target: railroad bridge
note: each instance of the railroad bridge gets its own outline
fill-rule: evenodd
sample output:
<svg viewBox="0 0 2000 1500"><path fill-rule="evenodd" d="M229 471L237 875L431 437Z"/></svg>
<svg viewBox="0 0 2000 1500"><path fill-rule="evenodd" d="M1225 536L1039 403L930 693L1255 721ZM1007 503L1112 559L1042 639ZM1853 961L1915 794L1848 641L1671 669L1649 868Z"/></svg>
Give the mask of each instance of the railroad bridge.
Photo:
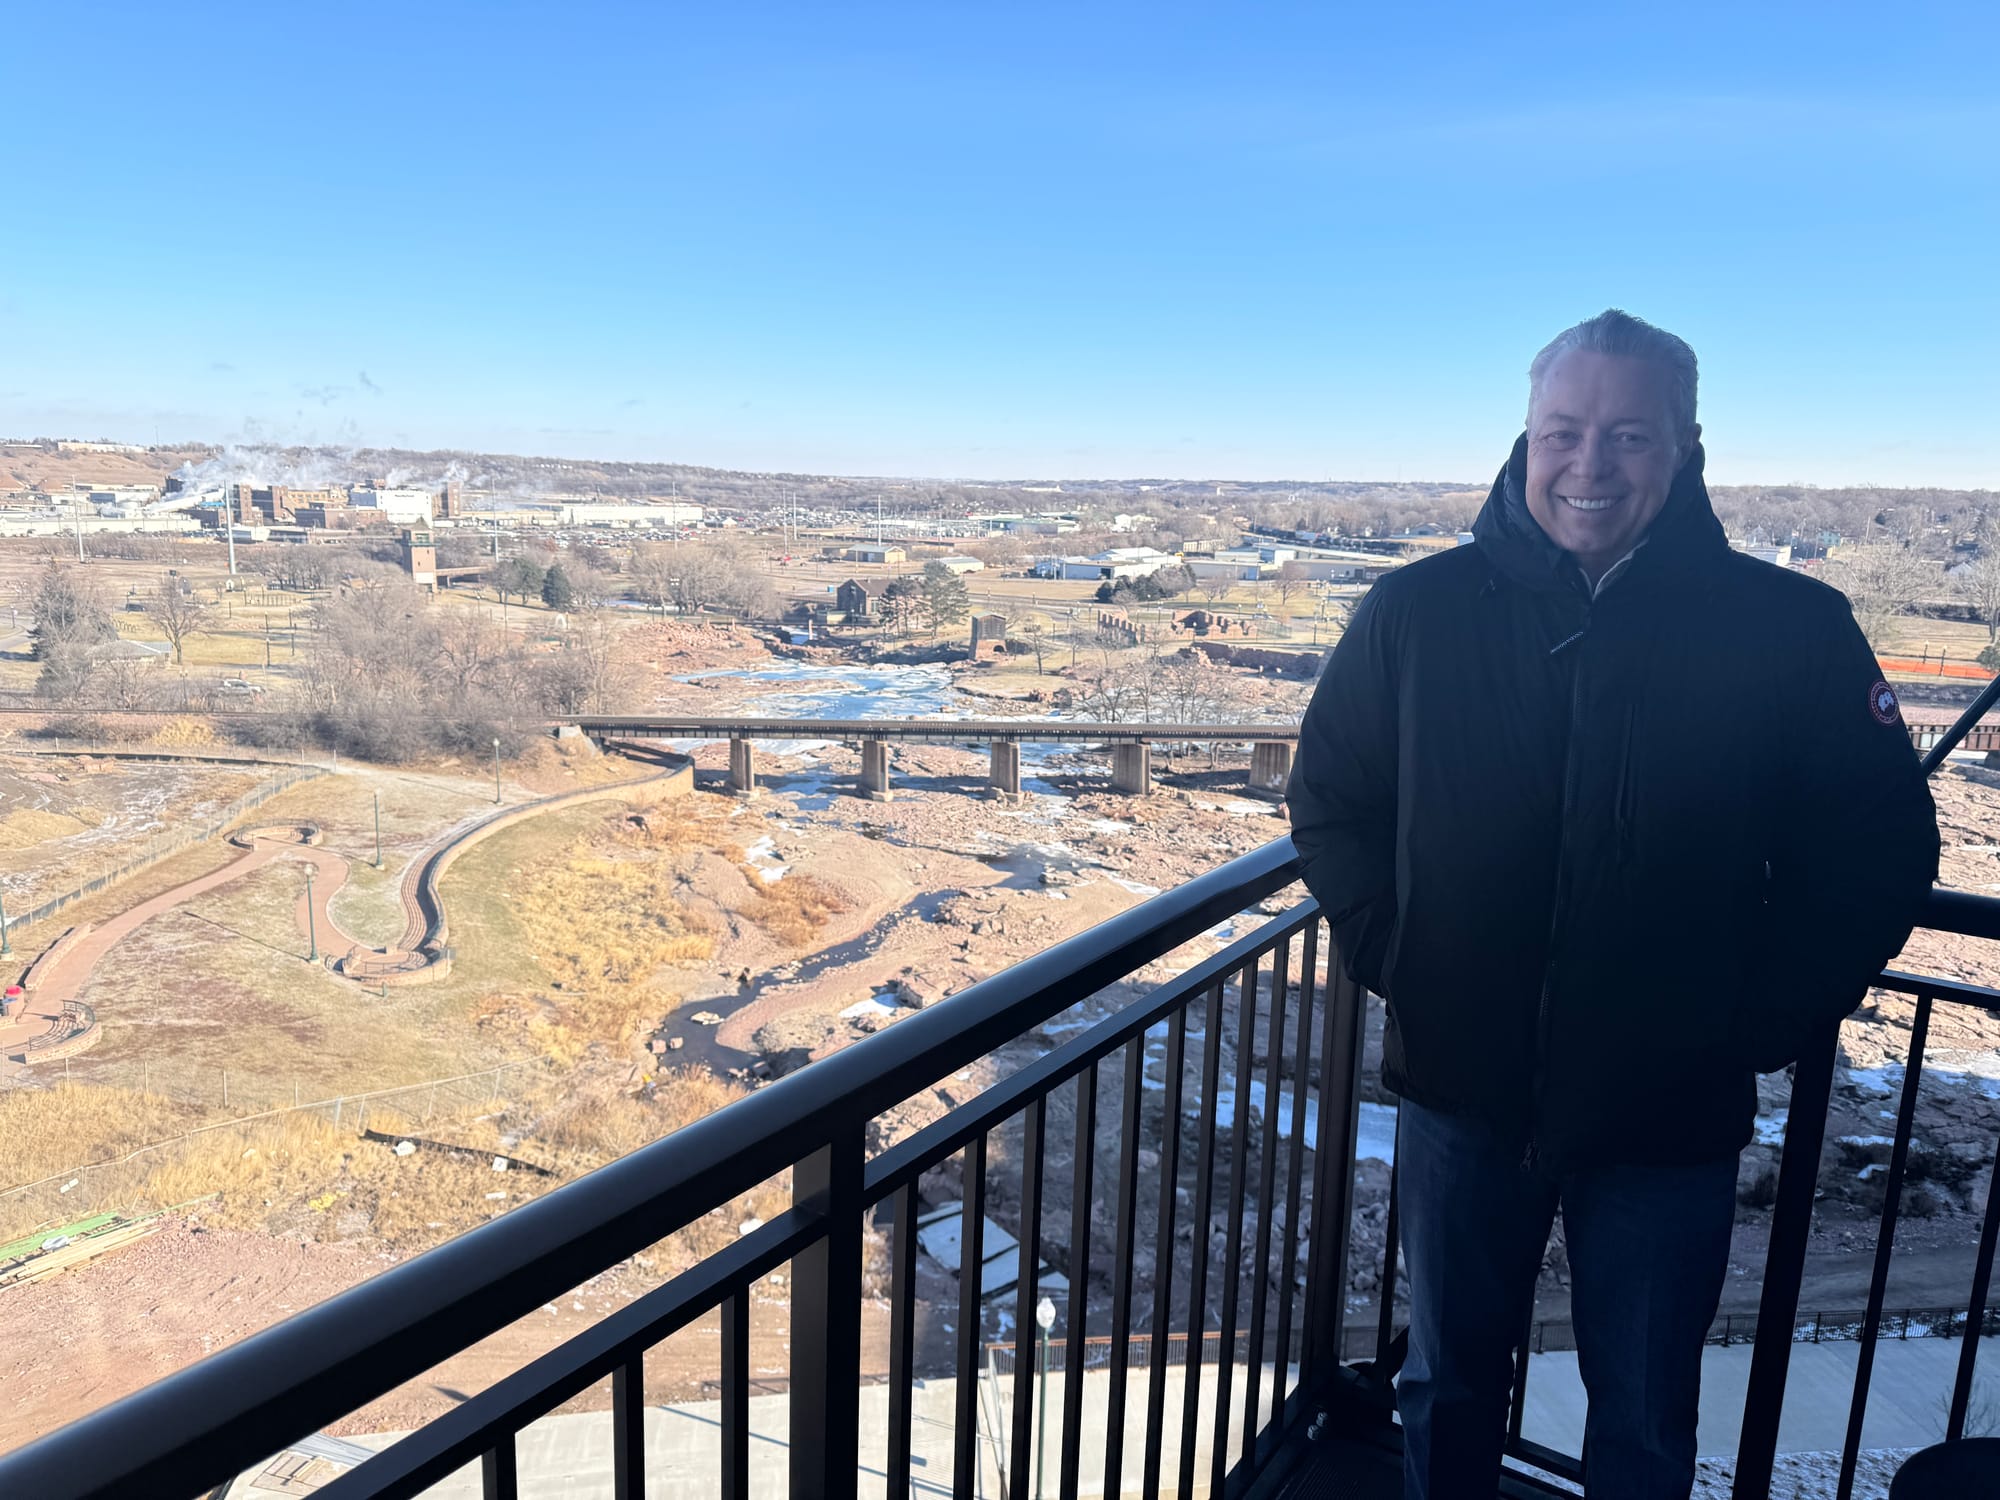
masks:
<svg viewBox="0 0 2000 1500"><path fill-rule="evenodd" d="M958 745L982 743L990 748L988 784L996 793L1012 796L1021 794L1021 744L1106 744L1112 752L1112 787L1128 795L1144 795L1152 789L1151 750L1155 744L1248 744L1252 747L1251 790L1281 796L1289 776L1298 733L1296 723L1232 724L1115 723L1028 719L905 720L633 715L594 715L572 719L567 726L597 742L663 740L728 740L730 747L729 787L740 794L755 791L754 741L836 741L858 743L861 753L860 792L882 802L890 799L890 745L895 742Z"/></svg>

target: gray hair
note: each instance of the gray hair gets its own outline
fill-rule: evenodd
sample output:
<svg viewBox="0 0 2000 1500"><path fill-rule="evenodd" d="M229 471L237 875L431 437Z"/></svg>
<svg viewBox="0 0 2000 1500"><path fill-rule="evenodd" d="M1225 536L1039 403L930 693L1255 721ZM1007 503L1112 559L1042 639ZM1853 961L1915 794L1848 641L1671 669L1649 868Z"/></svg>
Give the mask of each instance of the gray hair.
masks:
<svg viewBox="0 0 2000 1500"><path fill-rule="evenodd" d="M1687 446L1696 421L1698 373L1697 357L1690 345L1680 338L1619 309L1609 309L1558 334L1535 357L1530 367L1530 416L1546 369L1561 355L1575 350L1648 360L1664 368L1669 378L1669 400L1676 444Z"/></svg>

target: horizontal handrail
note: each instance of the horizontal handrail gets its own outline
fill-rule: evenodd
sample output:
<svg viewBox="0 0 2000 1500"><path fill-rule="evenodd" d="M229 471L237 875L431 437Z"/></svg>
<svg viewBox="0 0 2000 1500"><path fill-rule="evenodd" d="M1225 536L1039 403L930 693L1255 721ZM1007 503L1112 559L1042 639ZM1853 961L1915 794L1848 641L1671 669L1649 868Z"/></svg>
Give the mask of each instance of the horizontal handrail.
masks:
<svg viewBox="0 0 2000 1500"><path fill-rule="evenodd" d="M969 1102L882 1152L869 1163L864 1176L864 1200L872 1206L921 1178L923 1174L965 1146L973 1138L1018 1115L1034 1099L1045 1096L1185 1006L1195 996L1227 979L1317 918L1318 904L1309 898L1289 910L1285 917L1257 929L1135 1003L1096 1023L1082 1035L1030 1063Z"/></svg>
<svg viewBox="0 0 2000 1500"><path fill-rule="evenodd" d="M501 1437L518 1431L613 1372L621 1364L668 1337L783 1264L825 1231L822 1218L796 1210L788 1211L504 1378L317 1491L317 1500L341 1500L365 1496L372 1500L403 1500L417 1495L477 1458Z"/></svg>
<svg viewBox="0 0 2000 1500"><path fill-rule="evenodd" d="M144 1473L161 1494L189 1492L222 1481L472 1344L798 1162L807 1154L1106 986L1297 880L1298 860L1288 838L1272 842L1069 939L707 1117L0 1459L0 1494L88 1497L124 1495L132 1473Z"/></svg>
<svg viewBox="0 0 2000 1500"><path fill-rule="evenodd" d="M795 1164L902 1101L1299 879L1299 862L1288 838L1278 840L1070 939L648 1146L0 1460L0 1493L83 1497L125 1494L135 1473L161 1494L190 1492L240 1472L280 1447L355 1409ZM541 1405L541 1394L563 1388L644 1343L660 1323L704 1311L782 1247L787 1255L822 1231L811 1202L671 1284L635 1318L534 1362L443 1425L434 1422L394 1467L432 1475ZM1033 1065L1014 1092L1040 1094L1132 1039L1139 1018L1168 1013L1314 918L1307 901ZM919 1163L1008 1111L998 1102L885 1154L866 1175L871 1201L909 1182ZM1920 925L1975 936L2000 936L2000 899L1934 890ZM1889 973L1884 983L1924 983L1941 996L1948 986ZM1972 1004L1993 992L1955 985ZM381 1469L353 1490L374 1494Z"/></svg>

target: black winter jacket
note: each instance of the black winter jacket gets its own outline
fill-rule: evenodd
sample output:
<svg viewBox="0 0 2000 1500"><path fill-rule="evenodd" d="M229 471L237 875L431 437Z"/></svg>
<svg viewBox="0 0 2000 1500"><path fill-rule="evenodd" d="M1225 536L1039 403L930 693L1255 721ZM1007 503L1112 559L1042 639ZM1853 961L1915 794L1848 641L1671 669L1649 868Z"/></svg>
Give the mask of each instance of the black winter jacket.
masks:
<svg viewBox="0 0 2000 1500"><path fill-rule="evenodd" d="M1388 574L1362 602L1330 658L1305 718L1288 798L1305 881L1329 917L1351 976L1387 999L1383 1082L1422 1106L1485 1120L1551 1169L1717 1160L1747 1144L1755 1110L1754 1072L1781 1069L1860 1000L1871 977L1905 942L1938 867L1935 811L1893 695L1840 594L1799 574L1732 551L1707 499L1698 447L1643 544L1597 593L1527 513L1524 439L1496 481L1467 544Z"/></svg>

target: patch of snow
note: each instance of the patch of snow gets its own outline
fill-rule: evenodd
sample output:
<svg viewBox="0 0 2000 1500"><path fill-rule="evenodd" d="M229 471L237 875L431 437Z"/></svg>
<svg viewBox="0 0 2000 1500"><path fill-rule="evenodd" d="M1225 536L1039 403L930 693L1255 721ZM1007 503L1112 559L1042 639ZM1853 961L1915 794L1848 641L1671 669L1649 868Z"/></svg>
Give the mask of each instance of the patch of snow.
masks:
<svg viewBox="0 0 2000 1500"><path fill-rule="evenodd" d="M900 1014L901 1010L899 1006L887 1002L875 995L871 995L846 1007L838 1012L839 1017L849 1019L870 1015L885 1017L892 1017Z"/></svg>
<svg viewBox="0 0 2000 1500"><path fill-rule="evenodd" d="M1759 1144L1777 1146L1783 1144L1788 1121L1788 1109L1775 1109L1769 1116L1760 1116L1754 1121L1755 1139Z"/></svg>

